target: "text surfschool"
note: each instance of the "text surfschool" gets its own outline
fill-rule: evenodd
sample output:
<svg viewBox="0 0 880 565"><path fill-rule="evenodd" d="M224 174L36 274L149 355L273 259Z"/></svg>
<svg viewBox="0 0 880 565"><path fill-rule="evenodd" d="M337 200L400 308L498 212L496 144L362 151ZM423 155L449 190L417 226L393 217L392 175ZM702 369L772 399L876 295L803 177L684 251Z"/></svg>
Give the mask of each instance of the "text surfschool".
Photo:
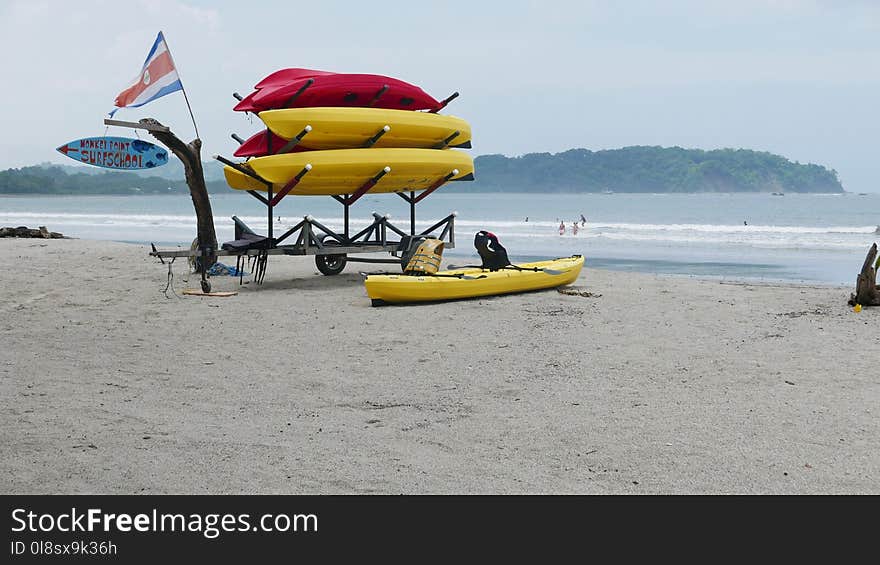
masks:
<svg viewBox="0 0 880 565"><path fill-rule="evenodd" d="M82 139L80 143L80 161L88 164L102 166L111 166L115 168L143 168L143 156L130 153L131 142L121 142L116 140L98 139Z"/></svg>

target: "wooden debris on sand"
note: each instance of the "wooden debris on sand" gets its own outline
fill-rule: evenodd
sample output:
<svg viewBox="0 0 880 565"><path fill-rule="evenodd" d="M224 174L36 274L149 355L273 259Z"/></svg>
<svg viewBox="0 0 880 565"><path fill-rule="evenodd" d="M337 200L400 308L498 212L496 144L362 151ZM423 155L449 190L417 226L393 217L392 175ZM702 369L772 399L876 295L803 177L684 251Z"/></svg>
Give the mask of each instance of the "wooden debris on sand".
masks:
<svg viewBox="0 0 880 565"><path fill-rule="evenodd" d="M587 297L600 297L603 295L590 292L585 289L577 287L563 286L557 288L557 291L562 294L578 296Z"/></svg>
<svg viewBox="0 0 880 565"><path fill-rule="evenodd" d="M874 243L869 250L861 271L857 277L855 293L851 294L848 304L852 306L858 305L865 306L880 306L880 287L876 283L877 266L880 261L875 261L878 251L877 243Z"/></svg>

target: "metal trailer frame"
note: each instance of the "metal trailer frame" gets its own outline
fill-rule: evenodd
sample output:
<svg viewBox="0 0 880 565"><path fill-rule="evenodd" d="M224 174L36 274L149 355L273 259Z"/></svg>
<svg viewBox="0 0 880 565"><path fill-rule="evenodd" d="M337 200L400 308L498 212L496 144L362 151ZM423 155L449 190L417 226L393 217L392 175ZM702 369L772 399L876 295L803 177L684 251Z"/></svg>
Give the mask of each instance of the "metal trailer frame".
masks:
<svg viewBox="0 0 880 565"><path fill-rule="evenodd" d="M442 240L447 248L455 248L454 225L456 211L417 234L414 228L415 217L414 213L415 203L412 195L400 195L411 202L411 231L409 234L389 222L389 216L372 212L373 220L370 225L353 235L349 235L348 212L346 208L346 221L344 233L337 233L309 215L276 239L269 237L264 240L265 244L243 249L218 249L213 254L217 256L236 256L238 271L243 267L239 264L243 258L255 258L263 262L255 279L258 284L262 284L265 273L265 262L269 255L290 255L297 256L314 255L317 268L325 275L334 275L340 273L348 262L397 264L403 266L403 256L416 246L421 237L432 237ZM179 257L194 257L202 259L204 265L208 257L207 250L192 249L186 250L159 250L153 245L150 255L158 258L162 261ZM368 253L388 251L395 259L383 259L359 257L349 257L350 253ZM237 234L257 235L238 217L233 216ZM198 268L202 275L202 288L204 292L211 292L205 268ZM278 244L292 238L295 242L291 244Z"/></svg>

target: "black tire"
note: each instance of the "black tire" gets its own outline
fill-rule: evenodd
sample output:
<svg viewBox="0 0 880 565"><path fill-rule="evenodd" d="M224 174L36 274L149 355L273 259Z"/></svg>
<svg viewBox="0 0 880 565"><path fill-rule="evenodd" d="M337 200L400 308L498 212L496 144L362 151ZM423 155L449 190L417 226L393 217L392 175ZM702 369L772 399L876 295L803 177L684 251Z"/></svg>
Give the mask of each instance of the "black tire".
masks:
<svg viewBox="0 0 880 565"><path fill-rule="evenodd" d="M202 280L201 283L201 288L203 293L207 294L211 292L211 286L210 282L206 280Z"/></svg>
<svg viewBox="0 0 880 565"><path fill-rule="evenodd" d="M329 276L337 275L343 271L347 263L347 254L320 254L315 256L315 261L317 269L324 275ZM339 244L335 241L330 241L324 244L328 247ZM326 236L322 236L320 239L323 243Z"/></svg>

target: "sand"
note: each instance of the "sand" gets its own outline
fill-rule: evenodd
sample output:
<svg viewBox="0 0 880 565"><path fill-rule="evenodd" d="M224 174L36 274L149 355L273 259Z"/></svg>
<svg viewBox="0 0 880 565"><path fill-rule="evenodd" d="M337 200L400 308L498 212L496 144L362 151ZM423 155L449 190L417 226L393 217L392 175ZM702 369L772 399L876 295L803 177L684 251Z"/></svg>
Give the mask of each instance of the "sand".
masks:
<svg viewBox="0 0 880 565"><path fill-rule="evenodd" d="M78 240L4 240L0 240L3 297L0 303L0 493L451 493L716 494L729 493L880 494L880 379L877 372L880 308L855 313L845 304L851 288L742 283L595 270L588 263L575 286L593 296L565 295L551 291L418 306L371 307L358 270L380 270L381 266L350 264L339 277L319 276L310 257L272 257L263 287L226 277L211 278L215 290L240 291L229 299L182 296L182 288L199 286L182 259L175 262L174 294L165 295L166 271L143 246Z"/></svg>

